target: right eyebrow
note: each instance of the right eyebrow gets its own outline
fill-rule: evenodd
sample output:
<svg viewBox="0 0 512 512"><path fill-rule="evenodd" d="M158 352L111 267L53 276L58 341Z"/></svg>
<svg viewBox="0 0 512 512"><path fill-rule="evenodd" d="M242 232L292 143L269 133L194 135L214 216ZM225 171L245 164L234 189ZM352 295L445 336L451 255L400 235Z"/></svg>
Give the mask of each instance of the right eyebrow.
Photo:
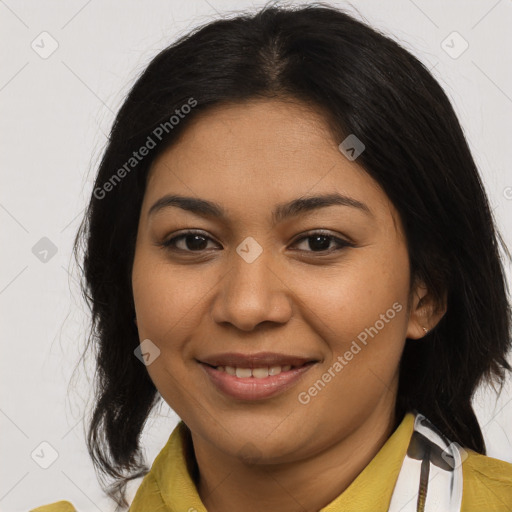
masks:
<svg viewBox="0 0 512 512"><path fill-rule="evenodd" d="M225 220L227 219L227 215L224 209L219 204L206 200L187 196L173 195L165 195L154 203L149 210L148 215L149 217L166 208L173 207L178 207L182 209L196 214L202 216L216 217Z"/></svg>

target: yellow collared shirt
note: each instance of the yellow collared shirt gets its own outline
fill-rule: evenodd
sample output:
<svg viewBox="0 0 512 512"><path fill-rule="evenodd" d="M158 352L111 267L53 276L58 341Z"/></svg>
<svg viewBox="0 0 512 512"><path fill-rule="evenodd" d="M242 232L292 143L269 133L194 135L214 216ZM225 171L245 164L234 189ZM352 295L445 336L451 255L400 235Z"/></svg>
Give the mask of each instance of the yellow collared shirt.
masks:
<svg viewBox="0 0 512 512"><path fill-rule="evenodd" d="M207 512L200 498L193 480L187 468L185 443L186 427L181 421L173 431L164 447L156 458L149 473L143 479L130 508L130 512ZM407 413L398 427L370 462L344 492L318 512L387 512L393 491L414 427L414 414ZM512 512L512 464L479 454L467 448L468 456L463 463L463 496L461 512ZM34 509L30 512L77 512L69 501L62 501Z"/></svg>

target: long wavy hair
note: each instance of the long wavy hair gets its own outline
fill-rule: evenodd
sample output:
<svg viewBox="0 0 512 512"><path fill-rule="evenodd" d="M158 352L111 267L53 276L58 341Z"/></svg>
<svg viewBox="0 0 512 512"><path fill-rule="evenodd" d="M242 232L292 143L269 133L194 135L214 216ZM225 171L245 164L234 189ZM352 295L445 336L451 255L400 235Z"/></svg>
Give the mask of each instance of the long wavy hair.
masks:
<svg viewBox="0 0 512 512"><path fill-rule="evenodd" d="M146 420L161 399L145 367L134 354L139 342L131 283L131 275L138 222L148 170L157 155L172 144L197 114L212 106L260 98L297 99L320 110L339 141L353 133L366 145L357 162L383 189L399 213L405 230L411 267L411 282L421 278L440 303L446 292L448 310L437 326L421 340L407 340L401 361L396 413L398 418L413 408L427 416L449 439L485 455L484 439L472 406L472 398L477 387L484 382L502 387L510 366L506 359L510 346L510 310L500 248L511 258L496 228L482 182L455 113L445 93L423 64L396 42L344 12L319 2L299 7L268 6L257 12L211 22L182 37L153 58L131 89L117 115L97 173L93 192L75 241L74 252L83 276L83 293L91 311L92 325L84 354L93 346L95 359L94 406L87 432L87 447L104 490L121 507L126 507L126 483L149 472L139 442ZM156 132L156 147L135 163L129 159ZM168 120L192 98L198 103L172 127Z"/></svg>

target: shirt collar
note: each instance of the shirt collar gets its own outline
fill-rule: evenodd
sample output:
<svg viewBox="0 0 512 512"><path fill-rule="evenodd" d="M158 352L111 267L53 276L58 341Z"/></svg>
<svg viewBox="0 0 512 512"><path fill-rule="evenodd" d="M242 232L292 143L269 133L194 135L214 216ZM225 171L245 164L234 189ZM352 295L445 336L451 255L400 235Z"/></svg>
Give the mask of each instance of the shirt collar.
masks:
<svg viewBox="0 0 512 512"><path fill-rule="evenodd" d="M323 508L319 512L339 512L349 510L380 512L387 512L393 491L414 427L414 413L408 412L393 433L370 462L344 492ZM181 420L171 434L167 443L157 457L151 469L161 494L163 500L171 512L194 510L198 512L207 512L199 496L194 480L195 464L189 430Z"/></svg>

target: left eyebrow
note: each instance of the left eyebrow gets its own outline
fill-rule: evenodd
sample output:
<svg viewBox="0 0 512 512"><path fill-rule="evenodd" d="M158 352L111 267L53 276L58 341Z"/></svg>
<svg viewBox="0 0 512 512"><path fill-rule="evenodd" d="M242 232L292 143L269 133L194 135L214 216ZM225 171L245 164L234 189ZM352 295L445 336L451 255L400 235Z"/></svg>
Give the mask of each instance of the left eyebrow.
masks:
<svg viewBox="0 0 512 512"><path fill-rule="evenodd" d="M371 211L367 205L353 198L336 193L315 196L304 197L295 199L289 202L278 204L272 213L272 221L274 225L288 218L308 212L335 205L355 208L369 215L373 215ZM201 216L218 218L222 220L227 220L227 213L221 205L207 200L188 196L174 195L166 195L155 202L151 207L148 213L148 217L157 213L157 212L170 207L177 207Z"/></svg>
<svg viewBox="0 0 512 512"><path fill-rule="evenodd" d="M335 193L299 198L286 203L278 204L272 214L273 224L281 222L285 219L294 216L310 211L335 205L355 208L369 215L374 215L366 204L348 196Z"/></svg>

